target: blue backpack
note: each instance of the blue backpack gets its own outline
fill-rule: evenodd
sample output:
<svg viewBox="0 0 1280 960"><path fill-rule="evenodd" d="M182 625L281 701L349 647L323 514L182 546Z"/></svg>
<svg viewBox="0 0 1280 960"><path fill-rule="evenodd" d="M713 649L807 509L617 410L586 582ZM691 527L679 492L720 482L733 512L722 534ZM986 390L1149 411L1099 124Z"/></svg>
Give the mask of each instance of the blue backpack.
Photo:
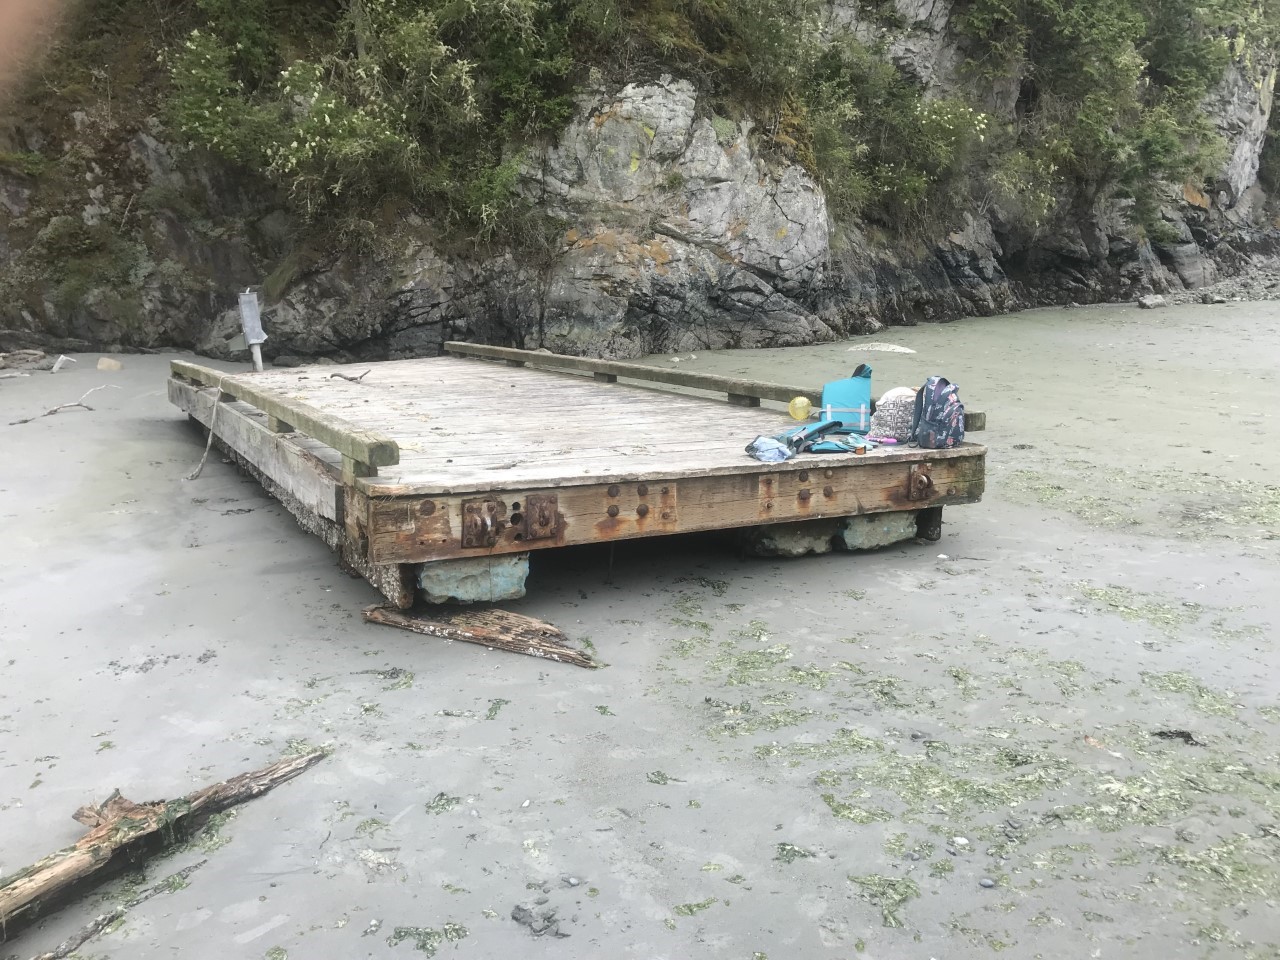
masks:
<svg viewBox="0 0 1280 960"><path fill-rule="evenodd" d="M865 434L869 428L872 411L871 396L871 385L872 368L866 364L859 364L849 378L828 383L823 386L819 416L822 422L839 421L843 424L839 432Z"/></svg>
<svg viewBox="0 0 1280 960"><path fill-rule="evenodd" d="M911 435L911 442L922 448L933 449L943 449L953 447L963 442L965 417L963 404L960 400L957 386L945 378L931 375L917 393L914 408Z"/></svg>

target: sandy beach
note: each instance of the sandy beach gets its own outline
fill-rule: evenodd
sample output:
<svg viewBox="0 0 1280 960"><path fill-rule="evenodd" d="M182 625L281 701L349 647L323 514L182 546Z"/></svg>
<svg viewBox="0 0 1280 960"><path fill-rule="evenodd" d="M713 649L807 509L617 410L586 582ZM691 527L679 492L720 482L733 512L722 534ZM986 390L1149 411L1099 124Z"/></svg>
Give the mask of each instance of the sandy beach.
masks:
<svg viewBox="0 0 1280 960"><path fill-rule="evenodd" d="M1014 957L1275 957L1280 886L1280 419L1280 304L1243 303L1153 310L1090 306L885 331L863 341L793 349L680 355L687 368L815 385L870 361L877 390L945 373L988 418L988 489L983 503L948 510L941 542L790 560L743 559L716 536L619 544L609 576L605 549L568 549L535 556L528 597L508 607L555 623L608 665L594 672L365 624L359 613L378 596L215 451L201 478L184 482L204 450L204 434L166 401L167 355L121 355L122 371L97 371L93 354L62 371L0 380L0 874L15 871L81 836L71 812L118 789L136 801L169 798L315 745L332 750L321 764L0 946L0 958L38 955L138 888L204 862L77 954L93 958L612 957L759 960ZM104 385L82 409L10 425ZM915 353L867 351L866 343L902 345Z"/></svg>

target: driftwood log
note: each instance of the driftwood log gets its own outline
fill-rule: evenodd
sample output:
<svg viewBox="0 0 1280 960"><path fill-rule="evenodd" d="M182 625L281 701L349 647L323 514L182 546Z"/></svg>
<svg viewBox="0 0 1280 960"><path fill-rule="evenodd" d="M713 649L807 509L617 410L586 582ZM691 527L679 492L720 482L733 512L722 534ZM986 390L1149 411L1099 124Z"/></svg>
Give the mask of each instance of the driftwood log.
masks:
<svg viewBox="0 0 1280 960"><path fill-rule="evenodd" d="M117 789L101 805L80 807L72 818L91 828L79 841L7 877L0 878L0 942L4 942L37 917L122 868L185 837L215 813L254 798L303 772L325 756L324 750L286 758L271 765L201 789L177 799L137 804L122 797Z"/></svg>
<svg viewBox="0 0 1280 960"><path fill-rule="evenodd" d="M364 619L369 622L397 627L430 636L460 641L594 669L599 666L588 654L569 646L563 633L553 625L533 618L498 610L466 610L439 614L430 618L412 616L390 607L376 605L364 609Z"/></svg>

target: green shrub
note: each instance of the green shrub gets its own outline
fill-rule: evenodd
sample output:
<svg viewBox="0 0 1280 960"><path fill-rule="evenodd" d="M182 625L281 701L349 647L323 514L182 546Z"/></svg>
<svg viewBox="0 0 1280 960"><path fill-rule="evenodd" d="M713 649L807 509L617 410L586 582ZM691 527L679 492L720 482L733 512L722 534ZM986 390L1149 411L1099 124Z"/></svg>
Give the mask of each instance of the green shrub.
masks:
<svg viewBox="0 0 1280 960"><path fill-rule="evenodd" d="M6 171L30 177L35 177L45 172L50 165L49 161L39 153L29 152L12 152L0 151L0 171Z"/></svg>
<svg viewBox="0 0 1280 960"><path fill-rule="evenodd" d="M920 88L854 38L844 38L828 46L814 61L805 84L814 168L834 211L843 216L866 215L887 225L912 226L927 212L945 213L967 197L965 178L984 140L989 118L957 98L925 99Z"/></svg>
<svg viewBox="0 0 1280 960"><path fill-rule="evenodd" d="M433 205L442 223L482 238L518 206L510 189L516 171L505 144L561 125L571 113L571 59L563 3L544 0L431 0L422 4L388 0L354 0L310 39L308 56L296 59L270 78L260 71L280 55L255 43L247 56L236 38L262 35L252 24L269 13L265 0L236 7L235 17L192 32L169 60L173 88L168 119L191 143L262 172L285 191L306 219L341 218L394 195ZM208 10L231 0L201 0Z"/></svg>
<svg viewBox="0 0 1280 960"><path fill-rule="evenodd" d="M706 86L754 106L776 104L785 96L794 91L812 54L821 4L816 0L576 0L577 15L587 32L610 38L614 44L624 37L643 50L651 51L661 63L703 81Z"/></svg>
<svg viewBox="0 0 1280 960"><path fill-rule="evenodd" d="M1261 151L1259 171L1259 181L1265 190L1273 194L1280 193L1280 137L1277 133L1277 126L1280 126L1280 112L1273 110Z"/></svg>
<svg viewBox="0 0 1280 960"><path fill-rule="evenodd" d="M983 179L987 189L979 197L981 205L996 204L1009 219L1033 231L1043 225L1057 206L1055 187L1058 181L1056 165L1045 159L1031 156L1024 150L1015 146L1007 149L996 148L991 162Z"/></svg>
<svg viewBox="0 0 1280 960"><path fill-rule="evenodd" d="M1248 0L975 0L962 12L961 28L976 43L975 69L984 77L1021 76L1020 119L1013 147L1042 169L1051 169L1064 185L1088 198L1117 194L1134 198L1137 217L1154 205L1160 180L1204 180L1222 160L1222 142L1199 108L1201 102L1242 46L1235 38L1246 28L1269 26L1270 10Z"/></svg>

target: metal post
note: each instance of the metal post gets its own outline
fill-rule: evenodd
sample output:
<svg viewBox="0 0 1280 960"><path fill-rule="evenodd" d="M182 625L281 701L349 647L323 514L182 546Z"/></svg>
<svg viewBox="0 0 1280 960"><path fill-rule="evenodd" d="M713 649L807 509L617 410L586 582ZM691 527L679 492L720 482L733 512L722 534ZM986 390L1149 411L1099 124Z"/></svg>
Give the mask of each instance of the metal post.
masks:
<svg viewBox="0 0 1280 960"><path fill-rule="evenodd" d="M248 290L239 295L239 309L245 341L249 346L255 371L260 372L264 369L260 345L268 339L261 325L260 309L256 292Z"/></svg>

